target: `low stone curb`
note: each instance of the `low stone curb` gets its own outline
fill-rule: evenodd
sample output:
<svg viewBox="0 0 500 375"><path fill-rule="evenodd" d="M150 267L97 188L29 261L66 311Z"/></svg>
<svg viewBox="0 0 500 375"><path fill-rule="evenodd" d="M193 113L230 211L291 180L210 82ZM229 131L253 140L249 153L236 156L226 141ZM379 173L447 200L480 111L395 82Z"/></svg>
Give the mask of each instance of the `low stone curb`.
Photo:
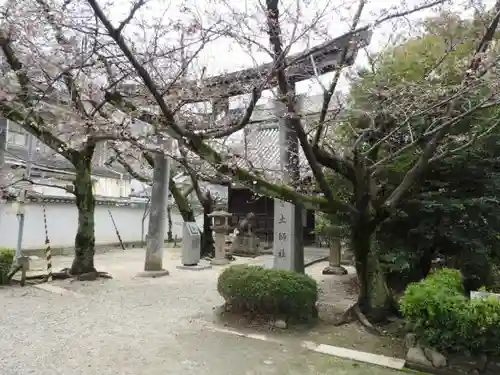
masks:
<svg viewBox="0 0 500 375"><path fill-rule="evenodd" d="M69 296L82 298L85 297L84 295L58 286L45 283L43 284L36 284L31 286L33 287L50 293L57 294L63 296Z"/></svg>
<svg viewBox="0 0 500 375"><path fill-rule="evenodd" d="M330 345L320 344L308 341L304 341L300 343L302 347L315 352L340 358L369 364L392 369L399 370L403 370L406 364L406 360L402 359L369 353ZM225 333L247 338L282 344L286 344L286 342L263 334L245 333L234 330L217 327L213 327L212 330L218 332Z"/></svg>
<svg viewBox="0 0 500 375"><path fill-rule="evenodd" d="M319 344L309 341L302 341L301 346L308 350L323 354L332 356L343 359L369 364L401 371L415 372L436 375L451 375L472 374L499 375L500 373L496 371L488 370L484 372L478 372L465 370L465 372L461 372L454 368L439 368L411 362L405 359L385 356L331 345ZM216 332L224 333L252 339L276 343L286 345L286 341L268 335L256 333L248 333L230 329L215 326L211 329Z"/></svg>

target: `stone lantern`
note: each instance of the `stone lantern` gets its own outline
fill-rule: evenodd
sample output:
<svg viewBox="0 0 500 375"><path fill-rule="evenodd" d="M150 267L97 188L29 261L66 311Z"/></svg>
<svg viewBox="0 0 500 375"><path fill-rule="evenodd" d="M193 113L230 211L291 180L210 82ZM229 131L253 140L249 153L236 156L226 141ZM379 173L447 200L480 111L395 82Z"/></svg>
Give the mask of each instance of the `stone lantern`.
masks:
<svg viewBox="0 0 500 375"><path fill-rule="evenodd" d="M328 275L345 275L349 272L341 265L341 242L340 229L337 225L332 225L325 229L325 233L328 239L329 249L329 264L322 272L323 274Z"/></svg>
<svg viewBox="0 0 500 375"><path fill-rule="evenodd" d="M220 210L210 213L208 217L212 218L212 229L214 233L214 239L215 255L211 262L214 265L225 265L229 263L229 261L226 257L225 250L225 242L226 235L229 230L229 218L233 215L225 211Z"/></svg>

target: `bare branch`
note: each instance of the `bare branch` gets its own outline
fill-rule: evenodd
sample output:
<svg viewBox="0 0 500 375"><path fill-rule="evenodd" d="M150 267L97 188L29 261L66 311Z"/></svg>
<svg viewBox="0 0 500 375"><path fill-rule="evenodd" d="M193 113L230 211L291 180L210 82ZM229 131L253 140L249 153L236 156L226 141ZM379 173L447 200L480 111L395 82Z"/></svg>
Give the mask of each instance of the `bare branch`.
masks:
<svg viewBox="0 0 500 375"><path fill-rule="evenodd" d="M23 181L31 184L34 185L47 187L60 189L72 194L74 194L74 190L66 186L56 185L58 184L53 184L38 182L28 178L22 178L19 182ZM71 185L70 185L71 187L73 186Z"/></svg>
<svg viewBox="0 0 500 375"><path fill-rule="evenodd" d="M144 67L136 58L128 46L123 37L113 26L102 10L96 0L87 0L96 15L105 27L107 30L110 36L117 44L143 81L146 86L150 91L157 103L164 117L165 121L164 125L168 133L175 139L189 135L177 125L173 113L168 107L157 86L154 82L151 76Z"/></svg>
<svg viewBox="0 0 500 375"><path fill-rule="evenodd" d="M323 134L324 124L330 103L332 97L335 91L342 72L341 69L337 69L334 74L334 76L329 86L328 90L324 90L323 95L323 104L321 110L315 137L313 142L313 146L315 147L319 146L319 142ZM363 10L366 4L366 0L360 0L357 10L355 14L351 25L350 32L354 32L358 26ZM349 49L349 45L343 48L340 60L340 66L342 66L346 60Z"/></svg>
<svg viewBox="0 0 500 375"><path fill-rule="evenodd" d="M444 4L447 0L437 0L432 2L423 4L415 7L411 9L400 12L395 13L385 16L374 22L371 26L372 28L378 26L383 23L392 19L404 17L417 12L427 9L432 8L438 5Z"/></svg>
<svg viewBox="0 0 500 375"><path fill-rule="evenodd" d="M280 100L284 101L286 106L287 116L295 132L306 157L311 168L314 176L327 200L333 205L340 206L352 214L356 211L352 206L336 201L334 197L330 186L316 159L313 149L309 143L306 133L301 125L300 120L295 113L293 94L286 76L284 69L285 63L284 64L279 17L278 0L266 0L267 10L266 14L269 31L269 39L273 50L276 69L276 74L280 96Z"/></svg>
<svg viewBox="0 0 500 375"><path fill-rule="evenodd" d="M133 18L135 14L146 2L146 0L138 0L132 7L130 11L128 16L121 22L119 26L116 30L119 35L127 24L128 25Z"/></svg>

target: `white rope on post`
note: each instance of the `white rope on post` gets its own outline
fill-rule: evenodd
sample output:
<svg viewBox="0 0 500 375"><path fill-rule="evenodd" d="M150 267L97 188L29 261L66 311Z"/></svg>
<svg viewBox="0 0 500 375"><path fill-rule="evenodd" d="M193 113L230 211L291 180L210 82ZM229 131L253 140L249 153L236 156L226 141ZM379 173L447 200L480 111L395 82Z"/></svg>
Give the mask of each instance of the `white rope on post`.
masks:
<svg viewBox="0 0 500 375"><path fill-rule="evenodd" d="M45 251L45 255L47 267L47 276L46 278L48 282L52 281L53 280L52 267L52 263L51 250L50 243L48 235L48 231L46 213L46 206L47 205L43 204L43 215L44 219L45 237L45 244L46 246Z"/></svg>

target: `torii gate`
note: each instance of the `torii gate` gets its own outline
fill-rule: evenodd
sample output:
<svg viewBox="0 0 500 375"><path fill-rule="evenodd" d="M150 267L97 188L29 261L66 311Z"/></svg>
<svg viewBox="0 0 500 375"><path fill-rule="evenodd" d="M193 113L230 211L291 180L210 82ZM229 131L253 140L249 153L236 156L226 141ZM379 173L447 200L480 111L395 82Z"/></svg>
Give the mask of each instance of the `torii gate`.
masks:
<svg viewBox="0 0 500 375"><path fill-rule="evenodd" d="M182 100L187 103L206 102L211 102L212 108L212 118L216 118L220 113L229 113L229 97L250 93L257 79L267 78L265 89L269 89L278 85L274 79L269 79L272 72L272 62L252 68L208 78L199 85L195 82L179 82L170 89L167 96ZM314 76L322 75L353 64L360 48L367 46L371 40L372 32L369 27L364 27L299 53L287 57L286 61L287 77L293 88L296 82L310 79ZM274 241L273 250L274 258L273 267L303 272L304 263L302 217L303 212L290 203L275 200L274 211ZM292 176L296 176L299 172L290 170L298 167L298 163L292 161L294 149L297 154L299 147L296 134L284 123L279 128L279 134L281 152L280 163L284 181L292 182ZM281 121L279 103L275 103L275 113Z"/></svg>
<svg viewBox="0 0 500 375"><path fill-rule="evenodd" d="M179 100L185 103L211 102L212 108L212 119L221 113L229 113L229 98L235 96L251 93L253 87L256 80L267 78L266 83L263 89L269 89L277 85L276 81L270 77L272 73L272 62L252 68L207 78L202 80L200 85L198 81L178 80L163 96L168 100ZM287 77L292 85L298 82L310 79L314 76L322 75L353 64L359 50L369 44L372 34L371 30L368 26L345 34L339 37L286 58ZM302 227L302 211L297 210L293 204L275 200L274 221L274 267L299 271L303 271L303 251L302 230L295 230ZM285 166L293 166L290 149L298 150L297 136L285 126L280 126L281 170L286 171ZM285 175L285 181L294 172L290 170Z"/></svg>
<svg viewBox="0 0 500 375"><path fill-rule="evenodd" d="M359 49L369 45L372 33L368 26L348 33L296 54L289 55L286 59L287 76L292 84L298 82L310 79L314 76L322 75L353 64ZM268 78L271 73L273 63L266 63L253 68L245 69L230 73L206 78L200 82L193 80L187 80L179 79L164 95L167 100L179 100L186 103L212 102L216 109L227 107L229 98L231 97L251 93L254 82L263 77ZM269 89L277 85L274 79L268 79L263 89ZM342 60L344 48L348 48L346 56ZM123 91L127 91L126 87L122 87ZM135 90L135 85L130 89Z"/></svg>
<svg viewBox="0 0 500 375"><path fill-rule="evenodd" d="M286 62L287 76L292 83L307 80L316 75L322 75L353 64L359 49L368 45L372 33L369 28L365 27L346 34L299 53L288 56ZM254 82L260 78L267 77L271 74L272 62L251 68L207 78L202 81L201 85L194 81L179 81L168 91L167 95L188 103L211 101L215 98L219 100L250 93ZM276 86L275 80L267 80L264 90ZM343 51L347 46L348 50L346 57L340 67Z"/></svg>

